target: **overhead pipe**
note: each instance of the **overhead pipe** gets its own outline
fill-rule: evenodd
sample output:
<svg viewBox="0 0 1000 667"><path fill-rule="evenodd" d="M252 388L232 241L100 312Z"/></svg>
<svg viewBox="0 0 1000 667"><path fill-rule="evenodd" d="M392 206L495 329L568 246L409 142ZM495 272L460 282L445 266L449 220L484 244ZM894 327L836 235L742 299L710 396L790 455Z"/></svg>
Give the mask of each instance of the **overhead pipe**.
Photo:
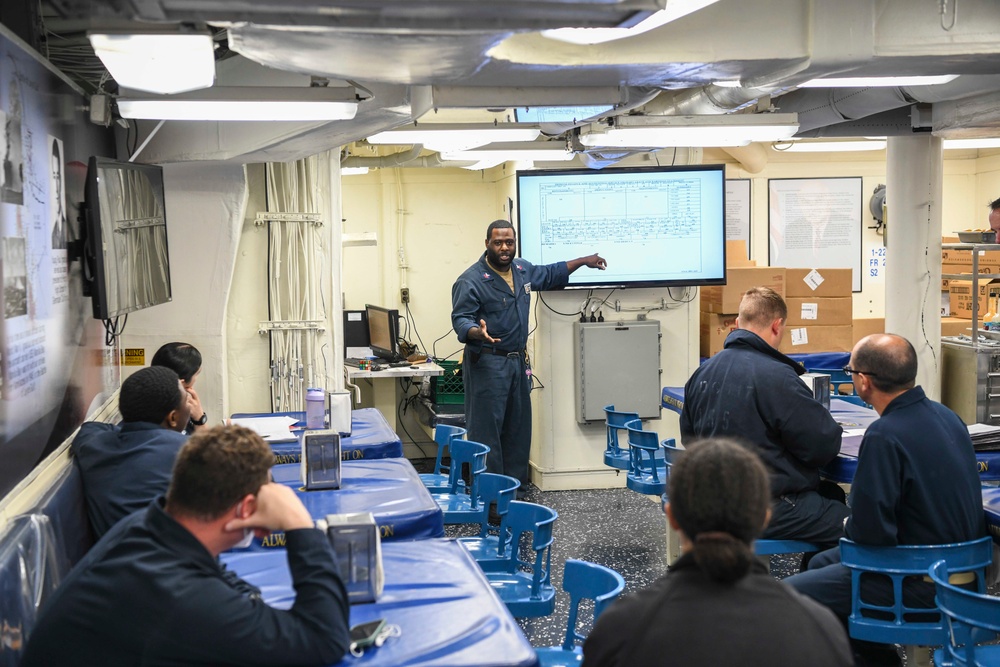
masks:
<svg viewBox="0 0 1000 667"><path fill-rule="evenodd" d="M410 150L379 157L370 157L350 156L341 160L341 167L366 167L371 169L386 168L459 168L471 166L476 163L472 161L448 161L442 160L440 154L436 153L422 157L418 154L424 149L421 144L415 144Z"/></svg>

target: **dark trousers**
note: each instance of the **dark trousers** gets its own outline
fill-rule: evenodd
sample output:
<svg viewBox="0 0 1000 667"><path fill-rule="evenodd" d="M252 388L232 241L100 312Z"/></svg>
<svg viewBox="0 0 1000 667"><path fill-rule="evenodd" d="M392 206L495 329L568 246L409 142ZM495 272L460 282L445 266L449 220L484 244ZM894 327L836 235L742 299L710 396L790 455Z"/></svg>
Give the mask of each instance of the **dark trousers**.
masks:
<svg viewBox="0 0 1000 667"><path fill-rule="evenodd" d="M488 354L475 355L467 353L463 366L467 436L469 440L490 446L487 462L487 472L509 475L519 480L523 488L529 481L528 465L530 452L532 421L530 399L530 377L526 374L527 366L522 354L507 356Z"/></svg>
<svg viewBox="0 0 1000 667"><path fill-rule="evenodd" d="M810 491L793 494L787 494L772 501L772 517L761 538L768 539L790 539L807 541L830 546L834 546L843 535L844 519L850 515L850 510L842 501L824 496L817 492Z"/></svg>

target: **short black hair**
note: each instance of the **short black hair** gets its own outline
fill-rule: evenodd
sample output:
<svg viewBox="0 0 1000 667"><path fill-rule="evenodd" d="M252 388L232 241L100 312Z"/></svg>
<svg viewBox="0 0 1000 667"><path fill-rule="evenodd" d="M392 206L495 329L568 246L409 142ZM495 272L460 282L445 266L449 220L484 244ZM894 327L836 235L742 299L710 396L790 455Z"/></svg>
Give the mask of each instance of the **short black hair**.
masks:
<svg viewBox="0 0 1000 667"><path fill-rule="evenodd" d="M911 343L901 336L890 335L898 341L894 344L887 344L884 338L876 335L866 339L853 353L852 365L859 371L869 373L869 379L878 391L894 393L914 388L918 367L917 355Z"/></svg>
<svg viewBox="0 0 1000 667"><path fill-rule="evenodd" d="M119 397L119 409L125 422L146 422L161 425L170 412L180 407L183 401L187 399L186 394L179 385L179 376L171 369L159 365L141 369L123 381Z"/></svg>
<svg viewBox="0 0 1000 667"><path fill-rule="evenodd" d="M163 366L174 370L183 382L190 382L193 376L202 368L202 357L198 349L192 345L181 342L172 342L162 345L153 356L151 362L151 366Z"/></svg>
<svg viewBox="0 0 1000 667"><path fill-rule="evenodd" d="M997 199L993 201L988 205L991 210L995 210L1000 209L1000 198Z"/></svg>
<svg viewBox="0 0 1000 667"><path fill-rule="evenodd" d="M503 229L508 228L513 230L513 224L509 221L505 219L498 219L490 223L487 229L486 236L486 242L491 239L493 230L498 229Z"/></svg>
<svg viewBox="0 0 1000 667"><path fill-rule="evenodd" d="M274 462L274 455L269 445L255 432L245 427L220 425L198 431L181 448L174 465L171 482L166 496L166 509L170 514L195 517L204 520L216 520L246 495L256 494L268 480L268 474Z"/></svg>

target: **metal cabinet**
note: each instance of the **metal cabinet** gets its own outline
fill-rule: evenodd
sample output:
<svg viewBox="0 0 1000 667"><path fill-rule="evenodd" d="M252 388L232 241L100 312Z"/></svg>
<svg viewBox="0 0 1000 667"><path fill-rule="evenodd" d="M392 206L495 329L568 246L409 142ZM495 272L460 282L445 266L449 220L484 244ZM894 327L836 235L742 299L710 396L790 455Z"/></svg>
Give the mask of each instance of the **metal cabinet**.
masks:
<svg viewBox="0 0 1000 667"><path fill-rule="evenodd" d="M636 412L643 418L660 418L660 322L655 320L574 323L574 348L576 363L576 392L577 422L582 423L605 420L604 407L612 403L620 410Z"/></svg>

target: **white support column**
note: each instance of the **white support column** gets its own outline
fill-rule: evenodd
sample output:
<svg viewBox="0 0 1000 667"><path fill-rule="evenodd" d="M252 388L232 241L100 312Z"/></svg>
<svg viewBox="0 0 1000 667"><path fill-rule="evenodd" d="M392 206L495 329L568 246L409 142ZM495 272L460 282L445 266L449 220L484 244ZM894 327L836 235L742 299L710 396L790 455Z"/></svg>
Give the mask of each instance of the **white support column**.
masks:
<svg viewBox="0 0 1000 667"><path fill-rule="evenodd" d="M887 151L887 222L886 241L887 251L885 293L886 331L906 337L916 348L919 366L917 380L931 399L940 400L940 319L941 233L943 178L942 140L927 134L908 137L889 137Z"/></svg>

